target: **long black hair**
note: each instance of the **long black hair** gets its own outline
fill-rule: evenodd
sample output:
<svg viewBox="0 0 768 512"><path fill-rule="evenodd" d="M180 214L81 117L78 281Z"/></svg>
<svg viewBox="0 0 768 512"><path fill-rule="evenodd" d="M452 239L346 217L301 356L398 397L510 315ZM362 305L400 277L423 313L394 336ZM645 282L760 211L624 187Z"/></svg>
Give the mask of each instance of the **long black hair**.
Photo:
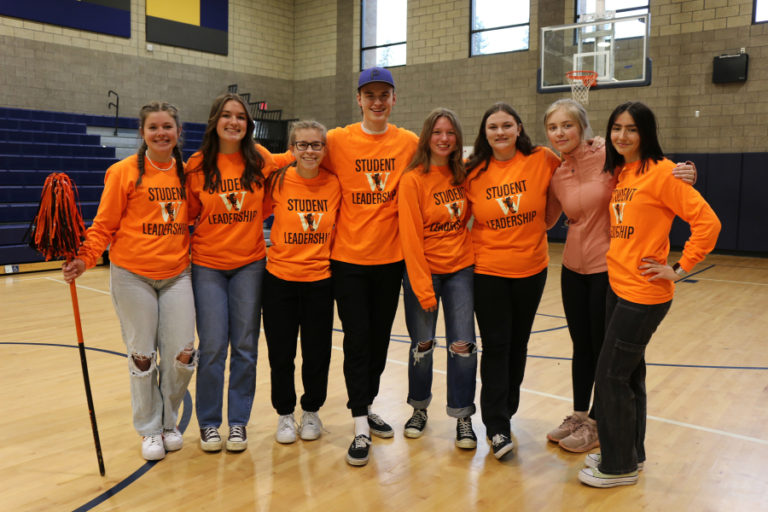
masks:
<svg viewBox="0 0 768 512"><path fill-rule="evenodd" d="M640 138L640 157L641 163L637 173L642 174L647 170L650 159L655 163L664 157L663 152L658 140L656 117L649 107L643 103L630 101L617 106L609 117L606 130L606 157L603 171L612 173L625 164L624 158L615 148L611 140L613 126L618 116L626 112L632 117Z"/></svg>
<svg viewBox="0 0 768 512"><path fill-rule="evenodd" d="M253 138L254 126L253 119L245 102L237 93L225 93L214 100L210 111L207 125L199 152L203 154L200 164L193 171L202 169L204 176L204 189L212 193L217 190L221 181L221 175L217 162L220 146L219 137L217 131L217 125L227 101L236 101L242 106L246 116L246 133L240 143L240 151L246 164L240 179L242 188L252 191L254 185L258 188L262 188L264 181L264 176L262 172L265 163L263 158L256 149Z"/></svg>
<svg viewBox="0 0 768 512"><path fill-rule="evenodd" d="M153 101L141 107L139 114L139 129L143 136L144 125L149 114L159 112L165 112L173 118L179 134L176 145L173 149L173 155L175 159L176 169L180 183L181 195L185 198L185 180L183 156L180 147L182 145L181 132L181 124L177 107L165 102ZM137 152L138 177L136 183L136 188L141 184L142 178L145 173L145 157L148 146L142 137L142 142Z"/></svg>
<svg viewBox="0 0 768 512"><path fill-rule="evenodd" d="M483 116L480 125L478 134L475 140L473 151L466 163L466 168L475 175L470 179L475 180L484 172L488 169L493 152L486 135L486 124L488 119L492 114L502 111L510 115L514 118L520 129L515 145L516 149L527 156L534 152L537 148L526 133L521 119L519 115L509 104L502 102L497 102L486 111ZM480 164L484 164L482 168L474 171Z"/></svg>

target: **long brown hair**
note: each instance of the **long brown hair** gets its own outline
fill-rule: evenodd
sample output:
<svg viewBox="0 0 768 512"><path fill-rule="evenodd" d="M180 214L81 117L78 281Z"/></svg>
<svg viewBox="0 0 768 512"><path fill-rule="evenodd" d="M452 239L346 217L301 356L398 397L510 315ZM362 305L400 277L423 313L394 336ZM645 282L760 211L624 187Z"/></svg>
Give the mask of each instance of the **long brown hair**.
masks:
<svg viewBox="0 0 768 512"><path fill-rule="evenodd" d="M456 135L456 146L449 156L448 165L452 173L453 177L452 185L459 185L464 182L466 175L466 169L464 165L462 154L463 148L463 135L461 126L457 116L452 110L440 107L435 109L428 115L423 124L419 139L417 148L411 161L404 171L405 173L419 166L423 168L423 174L429 173L431 156L430 142L432 133L435 125L440 118L446 118L452 125Z"/></svg>
<svg viewBox="0 0 768 512"><path fill-rule="evenodd" d="M218 188L221 181L221 174L217 164L217 160L220 148L220 143L217 131L217 125L227 101L235 101L241 104L246 116L246 133L240 143L240 151L243 157L245 164L240 180L243 188L253 192L253 185L260 189L263 185L264 177L262 170L265 163L263 158L256 149L253 138L254 128L253 119L245 102L237 93L225 93L214 100L209 115L208 122L199 151L202 155L202 159L199 165L192 170L202 170L204 177L204 189L210 192L215 192Z"/></svg>
<svg viewBox="0 0 768 512"><path fill-rule="evenodd" d="M182 197L185 197L185 180L183 156L180 147L182 145L181 132L181 124L177 108L166 102L153 101L141 107L139 114L139 130L143 133L145 123L149 114L159 112L164 112L171 116L176 124L179 134L176 145L173 149L173 153L176 163L176 169L178 178L179 178ZM145 173L145 157L148 146L142 137L142 142L137 152L137 163L139 171L136 183L137 188L141 184L142 178Z"/></svg>

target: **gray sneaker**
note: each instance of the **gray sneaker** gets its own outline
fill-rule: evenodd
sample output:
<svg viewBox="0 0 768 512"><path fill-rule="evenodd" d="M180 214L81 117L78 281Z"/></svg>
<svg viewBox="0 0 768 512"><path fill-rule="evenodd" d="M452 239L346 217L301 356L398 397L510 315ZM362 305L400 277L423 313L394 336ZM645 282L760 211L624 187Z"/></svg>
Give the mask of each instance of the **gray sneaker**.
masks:
<svg viewBox="0 0 768 512"><path fill-rule="evenodd" d="M275 435L277 442L284 444L289 444L296 441L296 423L293 414L279 416L277 430Z"/></svg>
<svg viewBox="0 0 768 512"><path fill-rule="evenodd" d="M299 435L302 440L316 440L321 436L323 427L321 421L317 412L304 411L302 415L299 431Z"/></svg>

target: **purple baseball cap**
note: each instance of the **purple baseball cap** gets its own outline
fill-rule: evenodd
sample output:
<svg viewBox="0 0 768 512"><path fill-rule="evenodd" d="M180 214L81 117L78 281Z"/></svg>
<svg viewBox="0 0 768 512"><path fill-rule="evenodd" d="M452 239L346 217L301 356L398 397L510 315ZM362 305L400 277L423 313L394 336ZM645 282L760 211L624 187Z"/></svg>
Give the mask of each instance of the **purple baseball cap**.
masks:
<svg viewBox="0 0 768 512"><path fill-rule="evenodd" d="M358 84L358 90L369 83L379 82L389 84L394 88L395 86L392 75L389 70L379 67L372 67L362 71L360 74Z"/></svg>

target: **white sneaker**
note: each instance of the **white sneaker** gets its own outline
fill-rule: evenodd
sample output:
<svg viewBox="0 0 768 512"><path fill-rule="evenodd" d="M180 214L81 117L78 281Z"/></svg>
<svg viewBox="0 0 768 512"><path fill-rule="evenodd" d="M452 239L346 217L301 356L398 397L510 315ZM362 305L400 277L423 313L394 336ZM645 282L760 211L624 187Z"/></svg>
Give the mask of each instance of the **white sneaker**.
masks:
<svg viewBox="0 0 768 512"><path fill-rule="evenodd" d="M590 453L585 457L584 464L587 467L597 469L599 464L601 461L601 453ZM644 468L644 462L638 462L637 467L637 471L642 471Z"/></svg>
<svg viewBox="0 0 768 512"><path fill-rule="evenodd" d="M278 442L284 444L289 444L296 441L296 423L293 414L281 415L279 416L277 429L275 437Z"/></svg>
<svg viewBox="0 0 768 512"><path fill-rule="evenodd" d="M144 459L150 461L164 459L166 451L163 445L163 438L161 434L153 434L155 435L144 436L142 442L142 455Z"/></svg>
<svg viewBox="0 0 768 512"><path fill-rule="evenodd" d="M180 450L183 445L183 437L178 428L174 428L170 430L166 429L163 433L163 443L164 447L167 452Z"/></svg>
<svg viewBox="0 0 768 512"><path fill-rule="evenodd" d="M313 412L303 411L299 433L301 440L316 440L322 435L322 423L317 412Z"/></svg>

